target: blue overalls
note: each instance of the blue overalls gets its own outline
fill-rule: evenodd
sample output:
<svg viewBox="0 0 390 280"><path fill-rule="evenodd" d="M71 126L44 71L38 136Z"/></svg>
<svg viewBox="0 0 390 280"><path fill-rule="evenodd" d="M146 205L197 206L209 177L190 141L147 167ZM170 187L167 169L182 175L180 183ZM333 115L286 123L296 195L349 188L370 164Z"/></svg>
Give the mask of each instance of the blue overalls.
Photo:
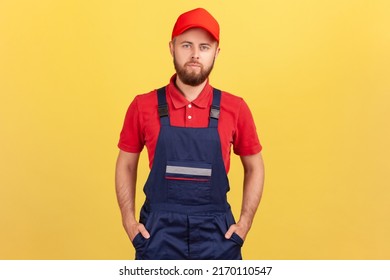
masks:
<svg viewBox="0 0 390 280"><path fill-rule="evenodd" d="M235 232L228 241L224 236L230 226L235 223L226 195L229 190L229 184L222 156L220 140L218 130L218 123L221 94L219 90L214 89L209 126L204 128L188 128L171 126L168 111L165 88L157 90L158 102L158 109L161 126L152 168L144 188L146 199L140 213L140 223L144 224L150 235L150 239L145 239L141 234L137 234L133 241L136 252L136 259L149 260L154 259L241 259L241 248L243 241Z"/></svg>

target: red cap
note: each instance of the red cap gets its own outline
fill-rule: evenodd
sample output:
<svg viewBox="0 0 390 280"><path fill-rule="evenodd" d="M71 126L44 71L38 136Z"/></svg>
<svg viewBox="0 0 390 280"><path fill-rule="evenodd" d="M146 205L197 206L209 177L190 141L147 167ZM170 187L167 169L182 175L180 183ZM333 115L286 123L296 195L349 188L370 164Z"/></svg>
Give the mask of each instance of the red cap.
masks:
<svg viewBox="0 0 390 280"><path fill-rule="evenodd" d="M209 12L202 8L196 8L198 9L191 10L180 15L177 20L173 29L172 34L172 39L177 36L181 34L187 30L191 28L202 28L209 32L219 43L219 24L215 19Z"/></svg>

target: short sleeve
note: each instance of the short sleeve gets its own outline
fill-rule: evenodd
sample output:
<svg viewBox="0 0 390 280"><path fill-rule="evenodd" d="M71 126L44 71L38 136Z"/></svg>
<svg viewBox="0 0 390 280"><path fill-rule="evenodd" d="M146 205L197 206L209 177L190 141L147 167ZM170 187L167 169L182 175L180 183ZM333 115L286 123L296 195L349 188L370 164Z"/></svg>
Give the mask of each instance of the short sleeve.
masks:
<svg viewBox="0 0 390 280"><path fill-rule="evenodd" d="M118 147L122 150L126 152L137 153L141 152L145 144L141 126L140 119L140 112L139 112L137 96L130 105L127 111L122 129L119 140Z"/></svg>
<svg viewBox="0 0 390 280"><path fill-rule="evenodd" d="M233 137L233 147L234 153L238 155L243 156L253 155L261 152L262 148L258 136L255 124L250 110L248 106L245 101L241 99L240 107L239 110L237 120L236 130Z"/></svg>

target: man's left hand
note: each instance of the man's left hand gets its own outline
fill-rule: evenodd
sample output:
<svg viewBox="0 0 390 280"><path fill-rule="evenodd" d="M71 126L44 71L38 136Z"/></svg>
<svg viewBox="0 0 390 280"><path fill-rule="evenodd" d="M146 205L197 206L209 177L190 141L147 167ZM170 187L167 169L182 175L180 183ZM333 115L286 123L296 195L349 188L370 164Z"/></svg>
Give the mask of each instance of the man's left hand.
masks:
<svg viewBox="0 0 390 280"><path fill-rule="evenodd" d="M236 233L241 239L245 240L247 234L250 228L242 224L241 225L239 221L238 223L234 224L231 225L225 235L225 236L226 239L230 239L233 233Z"/></svg>

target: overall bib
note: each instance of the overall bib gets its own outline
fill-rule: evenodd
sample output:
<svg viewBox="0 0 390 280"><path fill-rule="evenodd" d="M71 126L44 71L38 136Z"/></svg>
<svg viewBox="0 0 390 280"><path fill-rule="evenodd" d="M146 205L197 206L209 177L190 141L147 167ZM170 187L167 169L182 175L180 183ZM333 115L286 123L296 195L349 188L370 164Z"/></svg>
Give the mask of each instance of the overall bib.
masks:
<svg viewBox="0 0 390 280"><path fill-rule="evenodd" d="M218 125L221 91L214 89L209 126L204 128L188 128L171 126L168 111L165 88L157 90L158 102L158 108L161 126L152 168L144 188L146 200L140 211L140 223L144 224L150 235L150 239L145 239L141 234L137 234L133 240L133 244L136 250L136 259L144 260L159 259L241 259L241 248L244 242L235 232L228 241L224 236L230 226L235 223L226 195L229 190L229 184L222 156Z"/></svg>

